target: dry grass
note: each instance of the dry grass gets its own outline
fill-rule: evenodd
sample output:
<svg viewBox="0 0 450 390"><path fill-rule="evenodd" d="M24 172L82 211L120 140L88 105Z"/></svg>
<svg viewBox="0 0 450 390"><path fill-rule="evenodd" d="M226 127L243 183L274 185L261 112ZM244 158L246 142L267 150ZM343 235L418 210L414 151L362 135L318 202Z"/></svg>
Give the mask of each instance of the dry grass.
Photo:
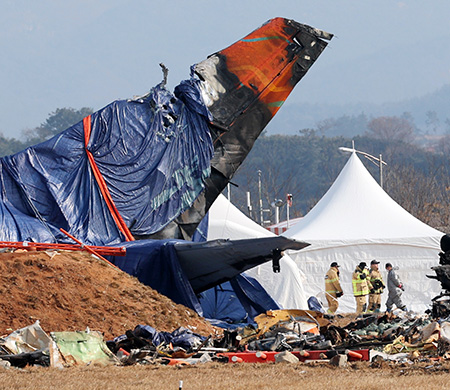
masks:
<svg viewBox="0 0 450 390"><path fill-rule="evenodd" d="M0 389L59 389L63 390L100 389L122 389L145 390L152 389L177 390L180 379L184 382L183 390L198 389L206 390L237 389L265 389L286 390L303 388L308 389L363 389L368 390L391 389L448 389L450 381L450 365L439 366L431 368L412 366L400 367L370 368L368 364L358 363L346 369L342 369L326 366L314 366L307 364L242 364L238 365L211 363L203 365L180 368L176 367L158 366L109 367L82 367L60 370L54 369L34 368L22 370L0 370Z"/></svg>

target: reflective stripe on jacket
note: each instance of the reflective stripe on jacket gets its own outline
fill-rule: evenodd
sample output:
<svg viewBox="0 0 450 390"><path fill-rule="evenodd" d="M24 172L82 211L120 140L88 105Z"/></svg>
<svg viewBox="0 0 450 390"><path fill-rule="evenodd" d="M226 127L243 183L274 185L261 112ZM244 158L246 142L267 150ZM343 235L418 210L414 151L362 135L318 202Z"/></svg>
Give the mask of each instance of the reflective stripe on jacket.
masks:
<svg viewBox="0 0 450 390"><path fill-rule="evenodd" d="M331 267L325 276L325 291L330 294L334 294L342 292L342 290L339 279L338 270L337 270L333 267Z"/></svg>
<svg viewBox="0 0 450 390"><path fill-rule="evenodd" d="M354 296L361 296L368 295L372 287L370 282L368 278L369 276L369 272L367 269L361 270L358 266L352 275L352 279L353 291ZM364 273L366 277L362 279L361 277Z"/></svg>

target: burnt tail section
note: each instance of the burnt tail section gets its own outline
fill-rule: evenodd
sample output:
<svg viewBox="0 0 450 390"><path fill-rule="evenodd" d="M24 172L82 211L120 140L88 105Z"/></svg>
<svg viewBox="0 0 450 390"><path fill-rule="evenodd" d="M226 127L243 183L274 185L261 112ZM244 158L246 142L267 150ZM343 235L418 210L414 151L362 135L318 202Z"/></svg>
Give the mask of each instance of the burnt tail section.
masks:
<svg viewBox="0 0 450 390"><path fill-rule="evenodd" d="M277 18L271 20L241 40L194 66L194 72L201 81L203 96L213 117L210 127L214 142L214 156L211 162L211 175L207 180L205 189L190 209L186 211L164 229L150 238L181 238L190 240L197 226L214 201L227 185L252 148L257 138L284 102L294 87L303 77L328 44L323 39L331 39L333 35L287 19Z"/></svg>

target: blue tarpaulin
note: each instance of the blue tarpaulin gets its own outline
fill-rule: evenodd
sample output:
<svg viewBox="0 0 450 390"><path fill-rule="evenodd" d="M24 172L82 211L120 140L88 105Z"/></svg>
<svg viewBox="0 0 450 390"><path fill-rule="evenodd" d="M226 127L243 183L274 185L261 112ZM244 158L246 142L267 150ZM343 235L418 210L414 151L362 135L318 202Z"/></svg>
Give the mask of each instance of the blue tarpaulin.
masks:
<svg viewBox="0 0 450 390"><path fill-rule="evenodd" d="M204 318L220 320L229 323L241 323L249 320L248 315L239 300L230 282L225 282L200 294L200 303L202 307Z"/></svg>
<svg viewBox="0 0 450 390"><path fill-rule="evenodd" d="M213 323L218 326L228 327L229 324L238 323L253 323L254 317L268 310L276 310L281 308L277 302L271 297L257 280L243 273L226 282L202 292L199 297L199 301L205 318L219 320ZM208 212L197 228L192 241L203 242L207 240L208 230L209 214Z"/></svg>
<svg viewBox="0 0 450 390"><path fill-rule="evenodd" d="M0 218L2 223L0 241L71 242L59 229L64 229L86 244L97 245L115 245L122 243L127 233L137 236L147 236L159 231L192 205L204 187L204 183L210 172L210 161L214 152L208 124L211 117L201 98L197 80L193 78L176 87L173 95L160 84L144 96L133 100L116 101L47 141L10 156L0 158ZM175 247L177 240L143 240L120 244L127 247L127 257L113 260L122 269L176 302L191 308L202 314L202 308L186 274L181 267ZM274 309L274 302L262 298L255 283L242 278L232 281L246 316L259 314L258 310ZM120 226L120 221L124 222L126 233ZM208 249L217 258L213 248ZM256 255L258 265L262 260ZM201 227L207 226L206 218ZM253 244L245 244L251 249Z"/></svg>
<svg viewBox="0 0 450 390"><path fill-rule="evenodd" d="M126 256L110 257L111 262L130 275L135 276L138 280L170 298L175 302L193 309L201 316L234 322L241 321L247 318L252 321L253 317L268 310L279 309L279 305L271 298L260 284L253 278L241 275L234 278L228 283L197 295L194 290L181 263L180 256L185 256L185 247L203 247L203 243L189 243L184 240L142 240L123 243L126 250ZM205 252L201 255L205 266L212 262L220 262L230 254L225 249L223 255L214 250L209 253L207 245ZM241 256L246 256L244 250L240 255L234 254L235 259L240 261ZM248 249L251 254L254 250L254 245L249 244ZM189 266L185 258L183 262L185 267Z"/></svg>
<svg viewBox="0 0 450 390"><path fill-rule="evenodd" d="M241 274L230 281L210 289L200 294L200 303L202 307L203 317L223 321L226 323L254 323L254 317L269 310L277 310L281 308L270 296L256 279L252 278L245 274ZM218 327L223 325L217 323Z"/></svg>
<svg viewBox="0 0 450 390"><path fill-rule="evenodd" d="M200 96L197 80L183 81L177 88L174 96L160 84L154 88L145 97L129 101L116 101L90 116L90 136L85 140L85 126L82 121L49 140L11 156L0 159L0 217L2 224L0 240L7 241L66 242L67 238L58 229L63 228L85 243L95 245L116 244L124 240L124 235L119 229L106 202L87 155L90 152L118 212L133 235L147 235L157 232L191 206L204 187L204 180L210 175L210 161L213 155L213 148L208 126L210 115Z"/></svg>
<svg viewBox="0 0 450 390"><path fill-rule="evenodd" d="M160 293L170 298L175 302L186 306L193 309L200 315L202 315L202 309L196 296L185 274L181 268L174 245L182 240L139 240L141 241L128 242L123 244L126 248L127 252L125 257L115 256L110 260L122 270L135 277L141 282L151 287Z"/></svg>
<svg viewBox="0 0 450 390"><path fill-rule="evenodd" d="M138 325L133 331L134 336L140 337L150 341L157 347L163 343L168 345L170 342L175 347L180 347L188 351L195 349L205 341L206 337L193 333L191 330L181 327L172 332L160 332L148 325Z"/></svg>

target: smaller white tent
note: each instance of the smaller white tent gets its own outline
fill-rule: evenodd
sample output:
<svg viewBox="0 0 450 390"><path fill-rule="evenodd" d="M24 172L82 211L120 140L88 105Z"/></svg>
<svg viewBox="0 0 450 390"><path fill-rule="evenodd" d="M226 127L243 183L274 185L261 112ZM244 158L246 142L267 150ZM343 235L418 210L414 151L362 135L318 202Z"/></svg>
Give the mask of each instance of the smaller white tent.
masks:
<svg viewBox="0 0 450 390"><path fill-rule="evenodd" d="M329 190L310 212L293 227L284 233L284 236L307 242L312 245L298 252L290 254L297 265L307 276L307 281L303 287L308 295L316 295L322 291L321 301L325 304L324 291L324 276L333 260L341 265L341 283L345 294L340 300L340 311L354 311L356 306L352 292L351 276L357 264L363 261L369 265L372 258L381 261L380 268L386 281L385 263L389 262L400 268L397 272L405 285L405 291L402 297L409 310L423 311L429 307L431 299L440 292L440 285L437 281L427 278L426 274L432 274L430 267L438 264L439 241L443 234L418 220L399 205L381 188L364 166L354 152ZM387 299L387 290L382 297L383 306Z"/></svg>
<svg viewBox="0 0 450 390"><path fill-rule="evenodd" d="M269 294L282 308L289 309L307 309L307 301L306 296L303 290L303 279L301 273L293 261L289 256L284 256L280 261L281 273L274 273L270 262L246 271L246 274L256 279L265 289ZM208 240L221 239L243 239L275 236L275 235L259 225L246 216L240 211L224 196L220 195L213 204L209 211Z"/></svg>

